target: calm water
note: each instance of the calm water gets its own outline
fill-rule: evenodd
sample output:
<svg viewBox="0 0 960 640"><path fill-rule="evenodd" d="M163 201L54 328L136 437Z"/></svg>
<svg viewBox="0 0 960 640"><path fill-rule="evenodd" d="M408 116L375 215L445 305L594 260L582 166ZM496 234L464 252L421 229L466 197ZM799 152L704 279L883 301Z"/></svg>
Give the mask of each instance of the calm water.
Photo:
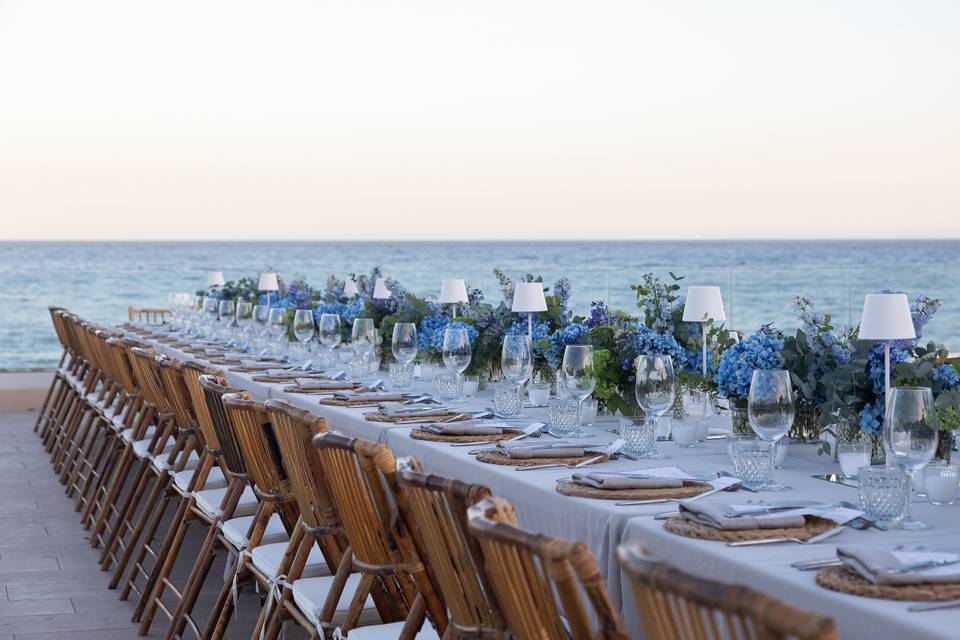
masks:
<svg viewBox="0 0 960 640"><path fill-rule="evenodd" d="M572 280L574 309L585 312L591 300L601 299L621 308L633 308L634 302L629 286L647 271L685 273L687 284L719 284L723 290L729 326L749 331L768 321L788 330L797 328L790 305L794 294L810 294L822 311L833 314L837 323L857 322L864 294L886 288L941 297L945 305L927 328L927 336L941 340L954 350L960 350L960 241L861 242L857 241L812 242L728 241L709 242L413 243L0 243L0 280L8 285L6 311L0 315L0 368L13 369L54 366L60 353L46 310L49 305L65 306L85 317L107 323L125 321L127 306L163 306L167 292L202 288L207 270L222 270L229 279L273 269L287 277L301 273L315 286L321 286L329 273L366 272L377 263L415 292L436 295L442 277L466 277L469 285L483 288L491 299L500 298L491 269L497 266L513 274L540 273L549 284L564 274Z"/></svg>

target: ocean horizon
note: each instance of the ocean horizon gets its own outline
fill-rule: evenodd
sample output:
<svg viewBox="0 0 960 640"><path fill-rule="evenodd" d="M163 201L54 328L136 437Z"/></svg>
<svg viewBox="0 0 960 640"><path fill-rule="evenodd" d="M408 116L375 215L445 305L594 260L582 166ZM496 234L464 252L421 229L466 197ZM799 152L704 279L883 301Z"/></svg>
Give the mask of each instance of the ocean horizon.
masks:
<svg viewBox="0 0 960 640"><path fill-rule="evenodd" d="M576 313L586 313L592 300L601 300L617 308L635 310L635 295L629 287L650 271L667 278L670 271L685 276L680 285L713 284L722 288L730 328L749 333L770 322L784 331L794 332L799 324L792 310L793 295L808 295L819 310L832 315L836 325L857 323L864 294L886 289L939 298L945 303L927 328L925 337L943 342L953 351L960 342L960 308L951 303L960 298L960 283L948 276L960 272L960 239L902 240L743 240L557 240L532 242L411 240L407 241L69 241L0 241L0 274L9 287L10 312L0 315L0 369L17 370L54 367L61 352L47 315L47 306L64 306L93 321L109 324L126 321L128 306L165 306L168 292L202 289L207 271L222 270L228 280L275 269L288 279L301 274L315 287L321 287L329 274L368 273L375 265L419 295L436 296L442 278L464 277L470 287L483 289L488 300L497 301L500 295L493 272L495 266L517 277L529 273L541 275L548 286L564 275L572 282L572 307Z"/></svg>

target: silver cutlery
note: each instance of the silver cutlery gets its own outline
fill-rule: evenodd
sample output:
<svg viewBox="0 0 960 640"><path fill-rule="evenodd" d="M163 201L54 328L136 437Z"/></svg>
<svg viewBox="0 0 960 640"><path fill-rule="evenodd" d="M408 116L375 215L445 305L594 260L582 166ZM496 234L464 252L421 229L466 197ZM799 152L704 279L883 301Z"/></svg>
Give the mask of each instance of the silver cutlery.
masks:
<svg viewBox="0 0 960 640"><path fill-rule="evenodd" d="M727 546L732 547L751 546L789 542L805 545L812 545L837 535L845 530L845 526L839 526L818 535L805 540L794 537L777 537L752 540L747 540L728 542Z"/></svg>
<svg viewBox="0 0 960 640"><path fill-rule="evenodd" d="M907 610L910 612L921 612L954 608L960 608L960 600L949 600L951 601L935 602L910 605Z"/></svg>
<svg viewBox="0 0 960 640"><path fill-rule="evenodd" d="M801 571L806 571L817 570L828 567L837 566L841 566L843 562L835 558L831 558L829 559L794 562L790 566Z"/></svg>
<svg viewBox="0 0 960 640"><path fill-rule="evenodd" d="M725 487L715 488L698 495L688 498L681 499L673 498L669 498L635 501L626 501L614 503L617 506L632 506L665 502L674 502L678 503L695 501L722 491L736 491L741 488L741 483L736 483ZM674 512L668 512L669 515L661 514L656 514L654 519L665 519L679 514L679 510Z"/></svg>
<svg viewBox="0 0 960 640"><path fill-rule="evenodd" d="M531 466L523 467L518 467L514 470L521 471L525 471L555 468L560 468L577 469L596 463L604 458L605 454L601 454L575 464L561 463L555 463Z"/></svg>

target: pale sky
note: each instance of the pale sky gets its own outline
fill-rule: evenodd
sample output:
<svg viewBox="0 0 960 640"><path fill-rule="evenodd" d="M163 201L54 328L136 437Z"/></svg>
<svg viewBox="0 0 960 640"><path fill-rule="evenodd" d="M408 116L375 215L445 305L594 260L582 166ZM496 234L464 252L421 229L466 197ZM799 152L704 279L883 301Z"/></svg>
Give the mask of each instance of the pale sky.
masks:
<svg viewBox="0 0 960 640"><path fill-rule="evenodd" d="M907 1L553 0L416 1L0 0L0 239L499 239L821 237L960 237L960 2Z"/></svg>

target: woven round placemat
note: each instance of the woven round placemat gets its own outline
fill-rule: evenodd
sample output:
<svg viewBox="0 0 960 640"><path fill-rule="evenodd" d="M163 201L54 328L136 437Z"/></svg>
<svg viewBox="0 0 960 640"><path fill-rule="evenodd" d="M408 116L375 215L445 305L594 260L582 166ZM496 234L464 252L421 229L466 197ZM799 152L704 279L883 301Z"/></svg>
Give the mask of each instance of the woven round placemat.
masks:
<svg viewBox="0 0 960 640"><path fill-rule="evenodd" d="M477 435L445 435L433 433L417 426L410 433L411 438L426 441L455 443L462 442L495 442L508 439L517 436L515 432L499 434Z"/></svg>
<svg viewBox="0 0 960 640"><path fill-rule="evenodd" d="M472 419L471 415L464 415L457 412L450 412L448 413L420 417L414 416L393 416L377 413L370 413L365 416L366 420L375 422L415 424L419 422L434 421L458 422Z"/></svg>
<svg viewBox="0 0 960 640"><path fill-rule="evenodd" d="M668 519L664 523L664 528L669 532L686 537L698 539L728 542L754 540L770 538L791 537L805 540L836 527L836 523L830 520L807 515L805 526L793 528L757 529L726 531L699 524L678 516Z"/></svg>
<svg viewBox="0 0 960 640"><path fill-rule="evenodd" d="M511 458L500 451L496 450L482 451L475 457L479 461L491 464L514 466L530 466L552 464L577 464L595 457L601 454L602 458L596 462L604 462L609 459L607 455L594 452L589 452L584 455L579 457L557 458L546 457L521 459L517 458Z"/></svg>
<svg viewBox="0 0 960 640"><path fill-rule="evenodd" d="M897 585L880 585L871 583L853 570L843 566L833 566L820 569L816 575L816 583L828 589L842 593L887 600L926 601L938 601L960 599L960 583Z"/></svg>
<svg viewBox="0 0 960 640"><path fill-rule="evenodd" d="M707 483L690 484L677 488L649 489L602 489L581 485L571 481L559 481L556 488L559 494L575 497L616 500L649 500L673 498L678 499L687 498L702 494L712 489L712 486Z"/></svg>

